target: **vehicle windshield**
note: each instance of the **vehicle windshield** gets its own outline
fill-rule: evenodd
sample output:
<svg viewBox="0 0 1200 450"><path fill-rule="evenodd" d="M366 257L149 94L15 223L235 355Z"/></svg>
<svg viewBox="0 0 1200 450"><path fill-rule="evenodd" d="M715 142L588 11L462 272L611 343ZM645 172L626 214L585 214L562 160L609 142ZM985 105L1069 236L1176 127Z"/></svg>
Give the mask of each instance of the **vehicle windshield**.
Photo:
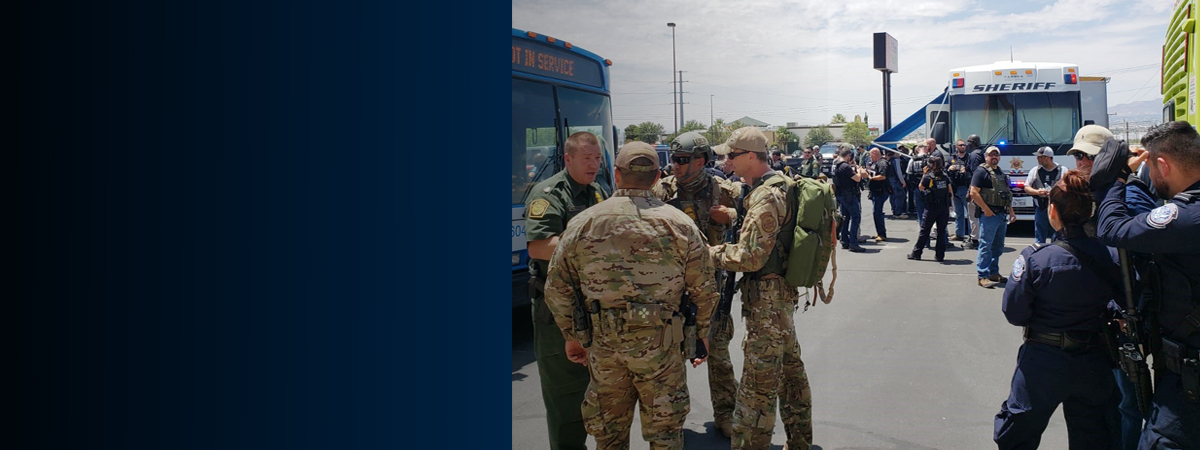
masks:
<svg viewBox="0 0 1200 450"><path fill-rule="evenodd" d="M1080 122L1079 97L1077 92L1056 92L1050 93L996 94L986 95L958 95L951 98L954 139L963 139L974 133L985 139L984 144L995 144L1002 141L1012 144L1058 144L1071 143Z"/></svg>
<svg viewBox="0 0 1200 450"><path fill-rule="evenodd" d="M610 99L606 96L588 92L517 79L512 79L512 125L511 132L512 160L512 205L524 204L526 193L531 186L551 176L563 168L558 152L558 138L555 126L556 112L555 95L557 91L560 116L569 128L562 138L578 131L587 131L597 135L605 161L596 180L606 192L612 192L610 167L614 151L614 144L609 136L612 129Z"/></svg>

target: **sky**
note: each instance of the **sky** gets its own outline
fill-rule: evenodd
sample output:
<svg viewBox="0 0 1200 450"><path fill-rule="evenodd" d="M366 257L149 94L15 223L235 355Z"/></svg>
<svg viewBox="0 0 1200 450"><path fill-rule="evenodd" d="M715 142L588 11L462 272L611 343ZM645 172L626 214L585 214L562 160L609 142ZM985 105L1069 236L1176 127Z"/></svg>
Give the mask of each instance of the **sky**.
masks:
<svg viewBox="0 0 1200 450"><path fill-rule="evenodd" d="M787 0L689 1L619 0L512 0L512 27L561 39L613 61L610 68L614 124L620 129L647 121L663 125L666 132L673 132L672 41L677 70L682 70L683 118L709 125L712 117L731 122L746 115L774 126L825 124L837 112L849 119L865 114L871 127L883 126L883 74L873 68L873 33L886 32L898 41L898 72L891 74L892 124L896 125L943 91L952 68L1010 61L1076 63L1082 76L1107 76L1109 106L1161 98L1159 75L1162 45L1174 2L1170 0L1067 0L1053 1L890 0L798 1ZM673 38L668 22L676 23Z"/></svg>

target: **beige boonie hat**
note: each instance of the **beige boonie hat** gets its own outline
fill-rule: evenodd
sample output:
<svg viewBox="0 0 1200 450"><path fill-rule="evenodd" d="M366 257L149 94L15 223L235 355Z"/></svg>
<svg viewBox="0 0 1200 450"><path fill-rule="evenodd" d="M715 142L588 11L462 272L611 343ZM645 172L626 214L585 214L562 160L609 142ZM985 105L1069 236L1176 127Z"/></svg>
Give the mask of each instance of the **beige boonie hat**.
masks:
<svg viewBox="0 0 1200 450"><path fill-rule="evenodd" d="M1086 125L1078 130L1074 139L1074 146L1066 153L1069 155L1075 152L1082 152L1086 154L1094 156L1098 154L1106 141L1114 136L1110 130L1104 127L1097 125Z"/></svg>
<svg viewBox="0 0 1200 450"><path fill-rule="evenodd" d="M735 130L723 145L717 146L713 151L719 154L726 154L735 150L739 150L763 153L767 153L767 138L762 132L755 127L751 126L747 126Z"/></svg>
<svg viewBox="0 0 1200 450"><path fill-rule="evenodd" d="M658 160L658 155L653 146L644 142L638 141L625 144L620 148L615 162L615 166L624 170L643 171L658 170L661 164ZM646 158L652 165L630 165L633 161L642 158Z"/></svg>

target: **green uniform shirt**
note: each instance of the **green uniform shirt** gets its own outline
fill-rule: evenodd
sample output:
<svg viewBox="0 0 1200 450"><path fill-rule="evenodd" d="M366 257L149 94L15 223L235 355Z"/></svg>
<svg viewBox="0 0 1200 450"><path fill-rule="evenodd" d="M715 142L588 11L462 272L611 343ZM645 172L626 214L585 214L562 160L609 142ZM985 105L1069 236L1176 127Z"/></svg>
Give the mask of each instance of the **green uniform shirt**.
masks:
<svg viewBox="0 0 1200 450"><path fill-rule="evenodd" d="M565 230L569 220L587 208L604 200L607 196L598 183L594 182L588 185L583 185L574 181L565 169L536 185L531 189L525 205L525 217L527 242L547 239L561 234ZM539 286L531 292L531 299L537 318L552 324L552 318L544 306L544 291ZM530 258L529 262L531 281L544 283L549 261Z"/></svg>

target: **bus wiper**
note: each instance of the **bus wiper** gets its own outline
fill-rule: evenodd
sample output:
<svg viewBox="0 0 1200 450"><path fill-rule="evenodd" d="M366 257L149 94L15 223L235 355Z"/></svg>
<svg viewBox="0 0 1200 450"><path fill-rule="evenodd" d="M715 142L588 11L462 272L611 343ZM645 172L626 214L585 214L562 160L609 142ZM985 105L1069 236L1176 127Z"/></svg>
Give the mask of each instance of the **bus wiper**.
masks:
<svg viewBox="0 0 1200 450"><path fill-rule="evenodd" d="M1032 131L1032 133L1036 135L1039 141L1044 145L1047 141L1040 133L1038 129L1026 118L1025 123L1027 127L1027 131Z"/></svg>
<svg viewBox="0 0 1200 450"><path fill-rule="evenodd" d="M999 129L988 139L987 144L988 145L993 145L995 141L994 142L995 138L1008 128L1009 124L1005 122L1004 126Z"/></svg>
<svg viewBox="0 0 1200 450"><path fill-rule="evenodd" d="M529 193L536 183L533 182L539 177L541 177L546 166L548 164L561 158L564 151L564 143L556 140L555 153L549 157L546 158L536 172L535 178L531 180L522 197L523 204L527 198ZM558 123L556 119L555 127L557 136ZM567 121L564 117L564 127Z"/></svg>

